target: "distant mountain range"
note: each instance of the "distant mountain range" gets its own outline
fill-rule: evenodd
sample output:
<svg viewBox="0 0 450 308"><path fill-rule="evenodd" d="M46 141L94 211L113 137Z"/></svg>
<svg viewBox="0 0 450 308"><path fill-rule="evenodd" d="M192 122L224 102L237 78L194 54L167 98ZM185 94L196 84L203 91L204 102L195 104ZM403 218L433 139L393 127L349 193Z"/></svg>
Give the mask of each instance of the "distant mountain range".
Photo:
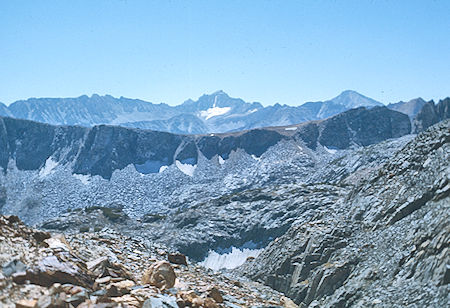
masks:
<svg viewBox="0 0 450 308"><path fill-rule="evenodd" d="M238 131L264 127L291 125L314 120L319 120L327 118L353 108L382 106L384 104L348 89L333 99L320 102L308 102L296 107L277 104L266 107L257 102L250 103L238 98L232 98L222 91L218 91L208 95L203 95L196 102L190 99L177 106L170 106L166 104L156 104L140 100L121 97L116 98L109 95L101 96L95 94L90 97L85 95L75 98L32 98L15 102L8 107L0 102L0 116L6 116L37 121L55 125L77 125L89 127L101 124L115 125L175 133L180 134L195 134L218 133ZM425 100L419 99L387 105L388 108L407 114L412 120L425 104Z"/></svg>

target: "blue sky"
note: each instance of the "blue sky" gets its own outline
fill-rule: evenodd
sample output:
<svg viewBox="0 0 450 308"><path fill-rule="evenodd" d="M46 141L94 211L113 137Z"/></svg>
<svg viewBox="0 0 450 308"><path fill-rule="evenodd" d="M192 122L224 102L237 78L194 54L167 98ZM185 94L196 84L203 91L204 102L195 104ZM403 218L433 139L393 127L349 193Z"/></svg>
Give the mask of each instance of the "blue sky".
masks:
<svg viewBox="0 0 450 308"><path fill-rule="evenodd" d="M420 96L426 99L439 99L450 95L450 1L393 1L384 0L330 1L266 1L262 0L228 1L141 1L125 0L65 1L16 0L0 2L0 101L9 104L15 100L33 97L70 97L94 93L143 99L158 103L179 104L185 100L221 89L235 97L240 97L247 101L259 101L265 105L277 103L296 105L309 101L324 100L335 96L345 89L352 89L385 103L409 99Z"/></svg>

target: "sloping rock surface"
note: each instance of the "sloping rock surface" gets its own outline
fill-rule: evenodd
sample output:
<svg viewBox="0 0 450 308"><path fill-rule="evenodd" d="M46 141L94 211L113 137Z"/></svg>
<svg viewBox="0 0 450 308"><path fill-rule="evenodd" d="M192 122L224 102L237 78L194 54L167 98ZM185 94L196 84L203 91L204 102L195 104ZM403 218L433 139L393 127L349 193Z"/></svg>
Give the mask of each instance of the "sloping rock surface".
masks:
<svg viewBox="0 0 450 308"><path fill-rule="evenodd" d="M450 118L450 97L445 99L441 100L436 104L432 101L426 103L414 118L413 123L414 132L417 133L425 130L429 127L439 122Z"/></svg>
<svg viewBox="0 0 450 308"><path fill-rule="evenodd" d="M442 307L448 304L449 270L450 260L448 246L450 238L449 219L450 207L450 120L435 125L419 135L391 158L387 163L350 191L347 196L330 205L317 208L312 215L301 216L284 235L276 239L254 260L245 264L239 271L286 294L302 307L366 307L370 306L395 307L411 306L424 307Z"/></svg>

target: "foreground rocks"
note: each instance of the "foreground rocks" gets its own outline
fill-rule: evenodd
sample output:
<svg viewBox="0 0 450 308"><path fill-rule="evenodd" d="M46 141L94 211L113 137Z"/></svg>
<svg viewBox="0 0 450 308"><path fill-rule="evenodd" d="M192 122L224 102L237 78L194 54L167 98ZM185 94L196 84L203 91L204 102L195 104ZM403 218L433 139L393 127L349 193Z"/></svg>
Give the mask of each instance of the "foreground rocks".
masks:
<svg viewBox="0 0 450 308"><path fill-rule="evenodd" d="M14 216L0 216L0 262L3 266L0 276L0 307L32 308L37 307L217 307L262 307L285 306L288 301L279 293L257 283L246 281L236 281L234 277L228 277L192 264L184 265L169 263L167 252L159 248L147 247L139 241L119 234L111 230L103 230L98 232L58 235L35 230L26 226ZM182 260L179 254L177 260Z"/></svg>

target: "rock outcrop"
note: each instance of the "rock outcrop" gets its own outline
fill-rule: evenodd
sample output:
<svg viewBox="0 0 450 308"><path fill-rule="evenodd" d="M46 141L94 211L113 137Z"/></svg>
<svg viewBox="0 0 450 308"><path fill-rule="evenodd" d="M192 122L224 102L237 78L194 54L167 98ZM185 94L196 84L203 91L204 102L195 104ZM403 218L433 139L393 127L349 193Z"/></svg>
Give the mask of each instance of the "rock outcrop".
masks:
<svg viewBox="0 0 450 308"><path fill-rule="evenodd" d="M401 113L397 112L389 112L390 110L385 107L375 107L368 110L362 107L361 108L353 109L317 123L306 124L297 135L302 140L306 140L306 142L314 147L318 144L331 148L338 149L345 149L353 145L365 146L377 143L387 139L400 137L409 133L411 128L408 117Z"/></svg>
<svg viewBox="0 0 450 308"><path fill-rule="evenodd" d="M414 132L418 133L425 130L429 127L439 122L450 118L450 98L445 98L447 99L440 100L438 104L436 104L432 101L426 103L414 118L413 123Z"/></svg>
<svg viewBox="0 0 450 308"><path fill-rule="evenodd" d="M407 114L410 118L410 119L414 119L415 117L420 111L426 103L423 99L419 97L420 98L413 99L409 101L405 102L402 101L400 102L387 105L387 108Z"/></svg>
<svg viewBox="0 0 450 308"><path fill-rule="evenodd" d="M415 305L425 307L441 307L447 305L448 275L450 230L448 225L450 198L450 122L446 120L432 127L419 135L396 154L382 167L370 174L367 179L350 191L349 195L330 205L317 208L311 215L301 216L284 235L274 240L255 260L244 265L239 271L254 279L264 283L286 294L302 307L399 306Z"/></svg>

